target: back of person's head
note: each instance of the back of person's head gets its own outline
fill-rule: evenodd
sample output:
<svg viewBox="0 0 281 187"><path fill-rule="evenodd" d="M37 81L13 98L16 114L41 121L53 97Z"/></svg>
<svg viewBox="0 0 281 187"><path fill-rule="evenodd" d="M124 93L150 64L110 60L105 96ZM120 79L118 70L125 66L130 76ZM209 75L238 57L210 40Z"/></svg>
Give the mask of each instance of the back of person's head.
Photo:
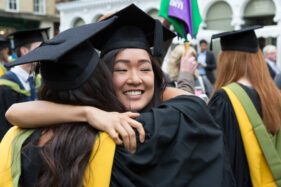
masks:
<svg viewBox="0 0 281 187"><path fill-rule="evenodd" d="M39 47L11 63L7 66L21 65L26 63L39 62L44 85L38 94L40 99L63 104L93 106L108 111L124 111L114 92L112 80L112 73L105 64L99 63L99 58L98 54L89 40L93 35L113 23L114 19L100 23L96 23L70 29L61 33L51 40L45 42ZM87 123L65 123L57 126L53 126L46 128L42 128L41 136L48 132L52 132L52 136L42 148L40 152L43 160L42 165L36 186L83 186L83 179L86 168L90 160L97 135L97 130L93 128ZM77 37L73 37L74 33ZM26 147L30 146L29 143Z"/></svg>
<svg viewBox="0 0 281 187"><path fill-rule="evenodd" d="M98 135L98 131L86 123L65 123L57 126L53 126L43 129L43 133L51 130L53 133L52 137L41 150L41 154L44 162L41 168L43 168L37 182L37 186L82 186L84 174L88 163L92 154L93 146ZM123 112L125 109L116 96L113 88L112 79L112 73L104 63L98 63L94 71L86 82L77 89L69 90L58 90L50 89L44 86L39 93L39 98L43 100L64 104L68 104L76 106L93 106L106 111L116 111ZM72 163L68 163L71 159Z"/></svg>
<svg viewBox="0 0 281 187"><path fill-rule="evenodd" d="M276 47L273 45L266 45L263 49L263 53L266 58L268 54L271 53L276 52Z"/></svg>
<svg viewBox="0 0 281 187"><path fill-rule="evenodd" d="M49 28L38 28L40 29L35 28L37 29L19 30L14 32L8 35L9 39L10 37L11 39L14 44L15 50L18 58L24 55L22 52L21 47L23 47L29 50L31 50L32 43L41 42L42 42L48 39L49 38L48 33Z"/></svg>
<svg viewBox="0 0 281 187"><path fill-rule="evenodd" d="M172 81L176 81L178 77L179 73L181 58L184 54L185 52L185 48L183 44L179 45L178 45L170 52L169 57L169 58L167 66L167 70L169 77ZM195 58L197 55L197 54L194 48L190 46L189 47L188 51L190 51Z"/></svg>
<svg viewBox="0 0 281 187"><path fill-rule="evenodd" d="M244 30L227 33L217 34L228 38L224 39L221 39L222 50L219 55L217 65L218 69L217 80L215 84L214 91L215 92L227 85L233 82L237 82L239 79L244 78L248 79L253 87L257 92L259 96L261 102L262 112L262 116L264 123L267 128L269 132L273 133L277 132L280 127L281 118L281 96L280 92L274 83L270 75L265 61L263 55L261 51L258 47L258 41L253 29L257 28L256 27L252 28L247 28ZM233 42L231 41L236 40Z"/></svg>

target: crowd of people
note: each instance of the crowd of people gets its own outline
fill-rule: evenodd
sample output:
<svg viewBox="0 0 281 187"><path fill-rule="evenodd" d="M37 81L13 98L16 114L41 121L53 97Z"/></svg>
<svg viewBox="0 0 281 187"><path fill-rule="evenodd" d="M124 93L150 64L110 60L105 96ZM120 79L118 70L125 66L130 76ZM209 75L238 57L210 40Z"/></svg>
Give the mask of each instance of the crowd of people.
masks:
<svg viewBox="0 0 281 187"><path fill-rule="evenodd" d="M261 26L255 26L213 35L211 40L220 39L221 49L217 62L213 53L207 50L208 44L206 40L199 41L200 48L198 52L191 46L187 49L182 45L175 46L168 55L168 73L162 72L161 65L175 34L169 30L167 20L161 22L151 17L133 4L117 12L108 14L98 22L69 29L48 40L47 28L18 31L10 35L15 43L18 58L12 62L5 61L4 66L9 69L0 79L0 149L2 157L0 161L0 186L29 186L73 186L178 186L201 187L208 186L221 187L281 186L281 137L280 133L281 111L281 93L277 86L281 79L281 75L276 63L277 47L267 46L261 51L255 32ZM6 42L4 51L7 47L7 39L2 40Z"/></svg>

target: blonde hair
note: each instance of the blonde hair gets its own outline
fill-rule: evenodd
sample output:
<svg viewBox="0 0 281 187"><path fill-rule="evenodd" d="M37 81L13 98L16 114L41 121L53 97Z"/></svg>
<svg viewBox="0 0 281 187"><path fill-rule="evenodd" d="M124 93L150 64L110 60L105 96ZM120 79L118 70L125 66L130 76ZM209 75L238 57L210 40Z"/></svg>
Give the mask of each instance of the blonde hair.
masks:
<svg viewBox="0 0 281 187"><path fill-rule="evenodd" d="M169 77L172 81L176 81L178 77L179 73L179 69L181 60L181 57L184 55L185 49L183 44L179 45L177 45L170 53L168 62L167 67L167 72L169 76ZM188 51L191 51L194 57L198 56L194 48L190 46Z"/></svg>
<svg viewBox="0 0 281 187"><path fill-rule="evenodd" d="M233 82L237 82L241 77L245 76L249 80L253 87L257 92L259 96L261 103L262 112L262 116L264 124L269 132L274 133L278 131L280 127L281 117L281 94L279 90L274 83L270 75L265 61L262 54L261 50L257 50L259 51L255 53L242 52L238 51L222 51L219 55L217 67L218 67L218 71L217 80L214 88L214 92L218 91L222 87L227 85Z"/></svg>

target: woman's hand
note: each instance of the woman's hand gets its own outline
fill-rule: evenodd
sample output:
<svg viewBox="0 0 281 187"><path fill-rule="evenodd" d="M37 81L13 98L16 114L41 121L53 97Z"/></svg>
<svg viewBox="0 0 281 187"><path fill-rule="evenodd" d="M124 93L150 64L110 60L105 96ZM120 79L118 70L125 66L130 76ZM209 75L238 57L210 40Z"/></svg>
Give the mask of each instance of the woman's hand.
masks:
<svg viewBox="0 0 281 187"><path fill-rule="evenodd" d="M132 128L136 128L139 134L139 138L141 143L143 143L145 139L145 132L143 127L141 123L133 119L139 116L141 114L129 112L122 113L114 112L108 112L91 107L88 107L86 114L86 120L89 124L95 128L99 129L99 130L107 132L115 142L118 145L124 145L125 149L132 153L135 153L136 149L136 136L135 132ZM122 140L119 137L117 133L121 134Z"/></svg>
<svg viewBox="0 0 281 187"><path fill-rule="evenodd" d="M190 73L190 74L194 75L196 68L197 70L198 63L196 62L195 57L192 56L191 53L186 54L188 55L182 56L180 64L180 70L181 72L185 71Z"/></svg>
<svg viewBox="0 0 281 187"><path fill-rule="evenodd" d="M144 142L145 137L145 133L142 124L133 119L139 116L139 114L130 112L123 113L111 112L107 112L94 107L86 106L76 106L59 104L46 101L33 101L31 102L19 103L12 105L6 113L6 117L9 122L22 128L32 128L45 127L57 124L75 122L87 122L96 129L107 132L113 139L118 145L123 144L127 150L131 152L135 152L136 148L136 137L135 132L132 127L136 128L139 134L140 142ZM116 132L120 134L123 140L121 141Z"/></svg>

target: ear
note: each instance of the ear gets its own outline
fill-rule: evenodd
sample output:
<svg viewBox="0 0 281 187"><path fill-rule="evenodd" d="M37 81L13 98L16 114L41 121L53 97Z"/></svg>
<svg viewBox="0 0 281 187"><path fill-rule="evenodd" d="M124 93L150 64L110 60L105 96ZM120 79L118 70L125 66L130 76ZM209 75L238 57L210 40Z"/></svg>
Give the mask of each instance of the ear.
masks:
<svg viewBox="0 0 281 187"><path fill-rule="evenodd" d="M20 47L21 56L22 56L26 55L29 51L26 47L22 46L23 47Z"/></svg>

